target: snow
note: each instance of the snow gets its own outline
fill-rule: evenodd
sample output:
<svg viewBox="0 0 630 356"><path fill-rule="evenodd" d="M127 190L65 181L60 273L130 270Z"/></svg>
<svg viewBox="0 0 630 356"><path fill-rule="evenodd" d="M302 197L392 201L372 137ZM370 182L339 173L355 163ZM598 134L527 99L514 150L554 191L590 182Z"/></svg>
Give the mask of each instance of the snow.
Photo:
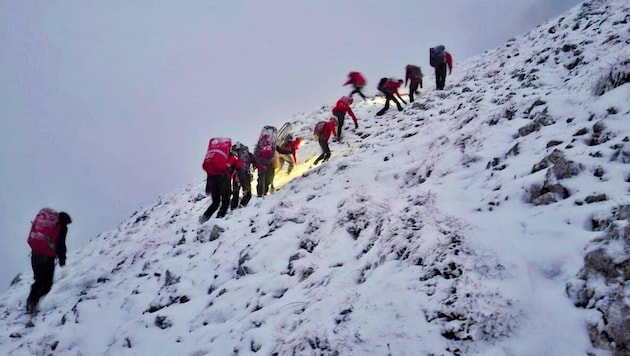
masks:
<svg viewBox="0 0 630 356"><path fill-rule="evenodd" d="M624 0L589 2L486 54L458 63L443 92L432 91L432 76L425 76L426 87L418 99L399 113L394 106L384 117L374 117L384 102L379 97L352 104L361 128L354 130L348 118L343 143L331 142L332 157L327 163L311 166L320 149L311 134L314 123L329 118L331 106L293 117L294 135L305 137L293 174L276 173L276 192L263 198L254 197L249 206L200 225L197 220L208 205L201 180L158 198L156 204L140 209L116 228L101 234L81 251L72 251L70 226L68 265L57 269L53 289L41 302L34 328L25 327L24 302L31 284L29 270L0 298L0 354L148 355L321 354L358 355L607 355L592 346L585 325L598 320L593 311L575 307L566 293L566 285L580 270L588 243L602 234L591 230L591 218L628 201L628 167L620 160L610 160L615 144L623 144L629 135L630 85L622 85L600 96L593 96L594 81L606 76L612 65L596 59L604 57L628 58L628 24L613 24L629 12ZM532 167L557 148L583 168L577 176L559 180L572 195L553 204L534 206L527 199L530 186L544 182L548 168L532 173ZM608 142L589 145L595 122L603 121ZM546 115L548 119L536 132L518 136L520 128ZM607 194L608 200L587 204L584 199L591 194ZM610 244L608 248L621 254L623 245ZM597 32L584 28L599 19ZM578 57L582 59L574 68L565 67ZM599 178L593 174L598 166L605 172ZM622 38L618 42L609 40L611 32ZM563 47L579 43L579 52ZM574 136L582 128L589 129L586 135ZM551 140L563 141L557 146L547 146Z"/></svg>

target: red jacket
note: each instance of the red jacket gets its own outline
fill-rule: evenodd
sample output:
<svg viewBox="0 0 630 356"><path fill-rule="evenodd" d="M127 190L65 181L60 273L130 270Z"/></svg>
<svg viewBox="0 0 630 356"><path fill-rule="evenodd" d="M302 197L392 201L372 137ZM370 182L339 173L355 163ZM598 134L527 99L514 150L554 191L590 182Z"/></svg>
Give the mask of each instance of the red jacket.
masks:
<svg viewBox="0 0 630 356"><path fill-rule="evenodd" d="M228 171L235 171L239 169L243 169L243 162L237 155L230 153L230 157L229 155L228 160L227 167L228 165Z"/></svg>
<svg viewBox="0 0 630 356"><path fill-rule="evenodd" d="M341 112L348 113L351 117L355 124L356 122L357 124L357 119L351 108L348 103L341 98L336 103L335 107L333 107L332 111L333 115L336 112Z"/></svg>
<svg viewBox="0 0 630 356"><path fill-rule="evenodd" d="M331 134L336 138L338 138L336 130L335 123L331 122L332 121L327 121L322 130L320 135L317 131L317 124L314 128L314 130L313 134L322 138L328 141L331 135Z"/></svg>
<svg viewBox="0 0 630 356"><path fill-rule="evenodd" d="M390 78L383 84L382 88L378 88L385 93L394 94L398 93L398 89L401 85L402 84L398 81L391 78Z"/></svg>
<svg viewBox="0 0 630 356"><path fill-rule="evenodd" d="M449 74L451 74L452 69L453 65L453 62L451 54L447 51L445 51L445 57L447 65L449 70Z"/></svg>
<svg viewBox="0 0 630 356"><path fill-rule="evenodd" d="M290 154L292 158L294 163L297 163L297 151L302 141L302 137L297 137L293 140L289 141L284 145L281 147L277 148L277 151L282 154Z"/></svg>
<svg viewBox="0 0 630 356"><path fill-rule="evenodd" d="M224 175L229 178L231 178L232 174L235 170L244 168L243 162L239 159L237 155L230 153L228 156L226 166L222 171L218 171L217 169L212 166L209 167L208 175Z"/></svg>
<svg viewBox="0 0 630 356"><path fill-rule="evenodd" d="M347 85L351 84L358 87L362 87L366 84L366 80L363 75L359 72L353 71L348 74L349 79L344 83L344 86Z"/></svg>

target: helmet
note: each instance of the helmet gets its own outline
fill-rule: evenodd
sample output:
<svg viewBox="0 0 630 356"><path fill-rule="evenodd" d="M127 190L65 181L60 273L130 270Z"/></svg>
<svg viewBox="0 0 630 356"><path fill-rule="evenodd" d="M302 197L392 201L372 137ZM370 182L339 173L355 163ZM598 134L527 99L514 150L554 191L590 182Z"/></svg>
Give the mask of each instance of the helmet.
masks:
<svg viewBox="0 0 630 356"><path fill-rule="evenodd" d="M338 124L338 120L335 116L331 116L329 121L333 123L335 124L333 125L337 125Z"/></svg>

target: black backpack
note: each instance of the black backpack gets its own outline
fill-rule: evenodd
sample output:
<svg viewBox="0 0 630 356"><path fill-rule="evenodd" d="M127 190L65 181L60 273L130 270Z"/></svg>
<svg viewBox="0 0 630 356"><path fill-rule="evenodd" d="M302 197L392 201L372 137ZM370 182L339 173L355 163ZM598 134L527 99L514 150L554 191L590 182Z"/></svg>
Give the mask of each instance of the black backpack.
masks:
<svg viewBox="0 0 630 356"><path fill-rule="evenodd" d="M247 170L252 162L251 161L251 154L249 151L248 147L239 142L237 142L232 148L232 149L243 163L243 167Z"/></svg>
<svg viewBox="0 0 630 356"><path fill-rule="evenodd" d="M377 84L377 89L382 92L384 92L383 87L383 86L388 80L388 78L384 77L380 79L378 85Z"/></svg>
<svg viewBox="0 0 630 356"><path fill-rule="evenodd" d="M420 67L416 66L411 66L410 69L410 73L412 77L418 80L422 79L423 77L423 75Z"/></svg>
<svg viewBox="0 0 630 356"><path fill-rule="evenodd" d="M430 48L430 66L435 68L436 67L440 65L442 65L446 63L445 49L445 45L441 45L434 47Z"/></svg>

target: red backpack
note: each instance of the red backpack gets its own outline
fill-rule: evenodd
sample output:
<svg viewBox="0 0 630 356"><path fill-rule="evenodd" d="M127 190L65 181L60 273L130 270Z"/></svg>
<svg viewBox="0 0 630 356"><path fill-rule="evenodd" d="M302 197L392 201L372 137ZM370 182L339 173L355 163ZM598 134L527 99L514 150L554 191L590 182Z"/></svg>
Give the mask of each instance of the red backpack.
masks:
<svg viewBox="0 0 630 356"><path fill-rule="evenodd" d="M263 127L254 151L254 156L259 164L268 165L273 163L275 158L275 154L276 144L278 137L278 131L276 127L267 125Z"/></svg>
<svg viewBox="0 0 630 356"><path fill-rule="evenodd" d="M323 132L324 128L328 122L326 121L319 121L314 127L313 135L319 137Z"/></svg>
<svg viewBox="0 0 630 356"><path fill-rule="evenodd" d="M227 166L228 158L232 145L231 138L215 138L210 139L206 155L203 162L202 167L209 175L220 175L226 172Z"/></svg>
<svg viewBox="0 0 630 356"><path fill-rule="evenodd" d="M56 244L61 225L58 224L59 216L58 212L50 208L43 208L38 213L32 223L31 229L27 239L27 242L31 248L32 254L52 257L56 256Z"/></svg>
<svg viewBox="0 0 630 356"><path fill-rule="evenodd" d="M353 103L353 99L350 97L346 96L342 96L338 101L340 101L344 103L349 106L350 105Z"/></svg>
<svg viewBox="0 0 630 356"><path fill-rule="evenodd" d="M354 85L362 87L363 86L366 84L366 81L362 74L360 72L352 71L354 72L350 72L349 75L350 79L353 81Z"/></svg>

